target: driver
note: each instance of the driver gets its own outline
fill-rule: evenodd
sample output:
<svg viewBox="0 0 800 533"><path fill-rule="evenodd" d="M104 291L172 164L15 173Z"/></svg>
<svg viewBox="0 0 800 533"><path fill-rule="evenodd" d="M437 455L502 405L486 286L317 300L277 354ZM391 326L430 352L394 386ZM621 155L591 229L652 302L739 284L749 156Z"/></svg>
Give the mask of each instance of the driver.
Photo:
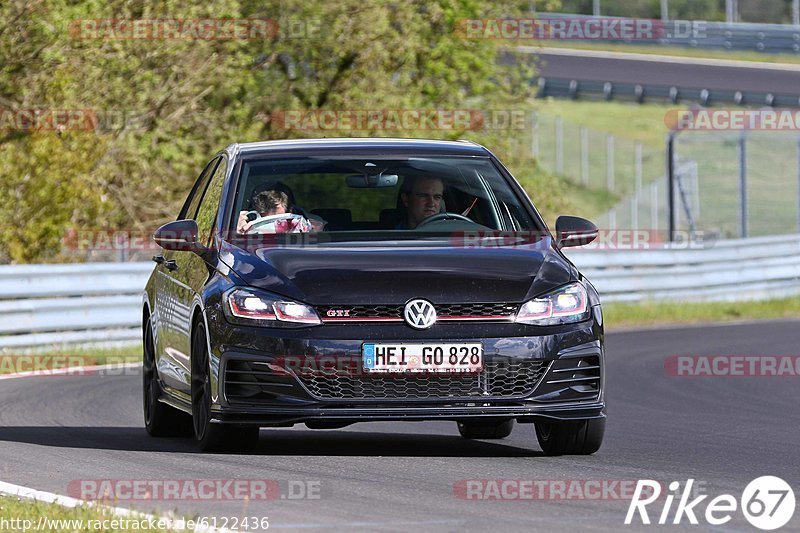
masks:
<svg viewBox="0 0 800 533"><path fill-rule="evenodd" d="M277 190L266 190L259 193L253 200L253 207L261 218L253 220L248 220L248 211L240 212L237 224L237 232L241 234L247 233L254 224L259 223L259 233L295 233L300 232L305 233L311 231L311 225L307 219L301 215L294 215L289 212L289 197L285 192ZM264 225L265 219L273 219L268 225Z"/></svg>
<svg viewBox="0 0 800 533"><path fill-rule="evenodd" d="M444 188L444 183L440 178L432 176L422 176L414 178L411 184L409 190L401 191L401 200L406 209L407 214L407 218L395 227L395 229L414 229L425 219L439 213L441 208Z"/></svg>

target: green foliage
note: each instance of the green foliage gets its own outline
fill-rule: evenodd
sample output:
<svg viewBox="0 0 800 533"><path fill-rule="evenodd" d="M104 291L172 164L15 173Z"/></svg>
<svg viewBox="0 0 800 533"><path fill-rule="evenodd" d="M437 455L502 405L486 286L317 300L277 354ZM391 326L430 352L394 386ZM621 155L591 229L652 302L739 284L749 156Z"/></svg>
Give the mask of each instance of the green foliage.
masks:
<svg viewBox="0 0 800 533"><path fill-rule="evenodd" d="M88 0L78 3L55 0L8 0L0 4L0 111L30 109L94 110L99 116L99 127L92 131L37 131L0 125L0 214L5 222L0 229L0 262L59 261L60 239L69 229L106 228L149 230L174 216L203 165L215 152L232 142L308 136L408 136L458 138L467 136L486 143L501 155L518 152L520 139L506 132L435 130L400 131L294 130L279 129L270 117L280 110L357 109L520 109L531 96L533 69L498 65L499 43L489 40L466 40L456 31L461 19L524 15L530 2L509 0L490 3L473 0L312 0L220 0L204 3L150 0ZM81 19L231 18L243 19L252 17L275 19L281 29L273 39L215 40L81 38Z"/></svg>

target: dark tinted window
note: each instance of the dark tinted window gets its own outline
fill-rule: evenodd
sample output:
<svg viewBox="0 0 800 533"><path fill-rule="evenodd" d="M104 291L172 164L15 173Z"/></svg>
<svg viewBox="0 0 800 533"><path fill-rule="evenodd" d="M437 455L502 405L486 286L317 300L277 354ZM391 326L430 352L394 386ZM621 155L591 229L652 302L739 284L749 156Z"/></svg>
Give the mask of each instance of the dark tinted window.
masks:
<svg viewBox="0 0 800 533"><path fill-rule="evenodd" d="M540 229L514 191L488 158L462 157L435 157L391 159L343 158L319 158L246 161L243 165L235 206L234 221L240 212L254 210L254 198L264 190L278 190L287 194L292 212L302 214L310 219L321 219L326 223L322 232L390 232L397 238L415 238L409 230L443 233L475 229L512 231ZM424 218L409 218L409 199L413 196L424 203L427 196L437 208L437 214L457 215L439 224L429 209ZM358 235L349 235L347 239L359 239Z"/></svg>
<svg viewBox="0 0 800 533"><path fill-rule="evenodd" d="M194 219L198 208L213 172L220 158L215 158L207 165L197 180L179 215L178 219Z"/></svg>
<svg viewBox="0 0 800 533"><path fill-rule="evenodd" d="M213 230L220 203L222 190L227 170L227 161L222 158L211 179L203 197L195 219L198 226L198 234L201 242L208 246L210 244Z"/></svg>

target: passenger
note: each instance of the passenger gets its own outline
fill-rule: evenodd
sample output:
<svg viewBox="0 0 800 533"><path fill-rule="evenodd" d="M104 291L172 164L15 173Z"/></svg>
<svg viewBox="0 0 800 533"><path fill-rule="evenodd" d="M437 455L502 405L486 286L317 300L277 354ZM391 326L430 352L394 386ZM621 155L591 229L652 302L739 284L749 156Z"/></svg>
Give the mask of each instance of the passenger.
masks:
<svg viewBox="0 0 800 533"><path fill-rule="evenodd" d="M425 219L440 213L443 198L444 184L440 178L432 176L420 176L404 182L400 197L406 212L406 219L400 222L394 229L414 229Z"/></svg>
<svg viewBox="0 0 800 533"><path fill-rule="evenodd" d="M301 215L289 213L289 199L286 193L276 190L267 190L259 193L253 200L253 206L260 219L248 220L248 215L253 212L244 211L240 212L237 224L237 232L241 234L248 233L257 221L256 233L305 233L312 230L311 223Z"/></svg>
<svg viewBox="0 0 800 533"><path fill-rule="evenodd" d="M281 181L275 181L273 182L268 182L256 188L251 197L251 205L255 210L255 203L257 196L266 191L277 191L286 194L288 201L286 212L301 215L311 223L313 231L323 231L328 222L317 215L308 212L304 209L296 205L294 193L290 187Z"/></svg>

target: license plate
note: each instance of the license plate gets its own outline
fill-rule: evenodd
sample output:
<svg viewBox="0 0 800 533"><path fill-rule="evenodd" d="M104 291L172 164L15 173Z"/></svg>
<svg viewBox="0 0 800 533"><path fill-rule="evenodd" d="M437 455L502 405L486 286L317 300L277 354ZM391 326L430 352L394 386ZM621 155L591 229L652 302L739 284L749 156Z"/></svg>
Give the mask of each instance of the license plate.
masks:
<svg viewBox="0 0 800 533"><path fill-rule="evenodd" d="M481 371L483 360L483 348L481 343L364 343L362 347L364 371L377 373L406 372L467 373Z"/></svg>

